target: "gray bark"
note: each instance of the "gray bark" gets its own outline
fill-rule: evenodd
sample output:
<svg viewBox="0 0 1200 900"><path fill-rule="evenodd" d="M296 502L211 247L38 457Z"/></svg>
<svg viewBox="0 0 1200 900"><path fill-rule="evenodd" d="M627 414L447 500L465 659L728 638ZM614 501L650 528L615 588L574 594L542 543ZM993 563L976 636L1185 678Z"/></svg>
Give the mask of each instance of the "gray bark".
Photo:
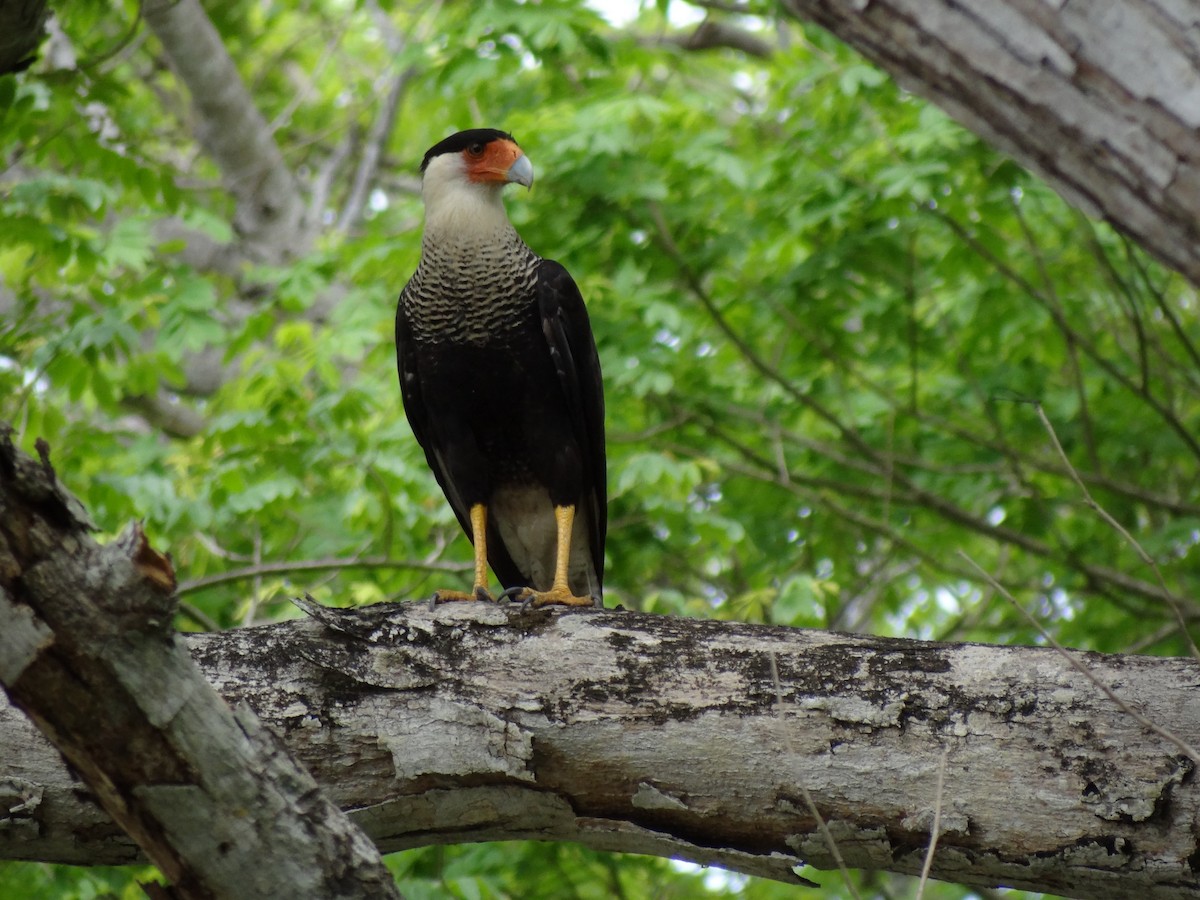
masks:
<svg viewBox="0 0 1200 900"><path fill-rule="evenodd" d="M1032 0L783 0L783 9L821 25L890 72L903 87L934 102L967 127L1045 179L1063 197L1089 214L1106 220L1200 286L1200 6L1181 0L1123 0L1119 2L1050 2Z"/></svg>
<svg viewBox="0 0 1200 900"><path fill-rule="evenodd" d="M173 628L175 577L169 561L151 548L138 525L103 548L90 537L87 515L57 481L43 444L41 465L15 449L7 431L0 427L0 682L10 702L26 714L58 751L42 744L43 755L5 746L0 784L0 839L43 836L35 810L55 808L54 791L37 779L50 770L64 776L63 757L107 812L172 882L172 896L187 898L267 898L281 895L313 898L396 897L394 882L372 845L248 709L235 712L211 689ZM30 730L17 726L10 708L3 743ZM98 818L92 810L72 827Z"/></svg>
<svg viewBox="0 0 1200 900"><path fill-rule="evenodd" d="M252 99L222 40L197 0L175 0L146 7L144 18L163 46L171 66L192 96L197 139L220 168L226 187L237 202L234 224L247 257L258 262L277 263L304 253L311 239L305 224L305 207L295 178L285 163L271 130Z"/></svg>
<svg viewBox="0 0 1200 900"><path fill-rule="evenodd" d="M349 612L306 605L313 619L187 639L196 661L227 701L254 709L384 852L439 843L516 839L569 840L604 850L668 855L795 883L794 865L832 869L831 837L848 867L918 873L938 807L941 823L932 877L974 885L1004 885L1092 898L1200 896L1195 865L1200 798L1189 748L1200 742L1200 666L1195 661L1069 653L1142 717L1172 730L1169 736L1148 729L1052 649L943 644L655 616L624 611L520 611L516 606L387 604ZM42 739L0 708L0 784L22 784L24 807L0 831L0 857L95 863L129 862L137 851L114 827L104 825ZM944 790L936 789L944 758Z"/></svg>

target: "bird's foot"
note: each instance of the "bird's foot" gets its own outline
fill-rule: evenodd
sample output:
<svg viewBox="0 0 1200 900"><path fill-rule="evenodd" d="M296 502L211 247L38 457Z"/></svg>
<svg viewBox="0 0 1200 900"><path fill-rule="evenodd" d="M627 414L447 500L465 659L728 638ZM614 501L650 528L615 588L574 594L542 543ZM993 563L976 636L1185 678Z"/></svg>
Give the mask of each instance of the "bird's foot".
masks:
<svg viewBox="0 0 1200 900"><path fill-rule="evenodd" d="M470 592L451 590L437 590L430 599L430 609L434 608L441 603L454 602L497 602L487 589L481 586L477 586Z"/></svg>
<svg viewBox="0 0 1200 900"><path fill-rule="evenodd" d="M522 603L522 609L531 608L537 608L550 605L559 605L577 607L603 607L601 598L594 595L585 597L573 595L570 590L564 587L560 588L553 588L548 591L537 591L527 587L509 588L501 594L501 599L507 599Z"/></svg>

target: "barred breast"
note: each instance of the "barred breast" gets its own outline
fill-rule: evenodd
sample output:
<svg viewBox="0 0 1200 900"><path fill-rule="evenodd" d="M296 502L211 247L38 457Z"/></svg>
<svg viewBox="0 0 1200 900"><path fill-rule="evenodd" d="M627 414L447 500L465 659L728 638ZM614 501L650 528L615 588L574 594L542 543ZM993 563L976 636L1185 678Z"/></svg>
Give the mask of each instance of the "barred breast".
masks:
<svg viewBox="0 0 1200 900"><path fill-rule="evenodd" d="M420 262L401 297L415 339L419 342L451 342L481 346L491 343L519 324L520 313L535 301L537 258L510 226L500 239L455 239L441 234L436 241L424 240Z"/></svg>

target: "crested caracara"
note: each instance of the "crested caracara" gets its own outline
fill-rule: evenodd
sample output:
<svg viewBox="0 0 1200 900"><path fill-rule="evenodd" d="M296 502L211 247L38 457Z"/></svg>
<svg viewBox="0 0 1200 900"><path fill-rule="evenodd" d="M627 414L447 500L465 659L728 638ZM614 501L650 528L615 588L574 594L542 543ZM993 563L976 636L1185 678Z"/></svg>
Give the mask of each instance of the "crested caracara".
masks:
<svg viewBox="0 0 1200 900"><path fill-rule="evenodd" d="M419 264L400 295L396 320L397 359L403 403L410 425L442 490L474 547L474 583L471 591L438 590L433 601L490 600L487 569L489 564L508 596L533 604L600 605L607 516L603 396L599 363L585 305L576 284L561 264L537 256L522 240L507 218L500 194L507 183L532 185L533 167L511 135L489 128L457 132L429 149L421 165L425 219Z"/></svg>

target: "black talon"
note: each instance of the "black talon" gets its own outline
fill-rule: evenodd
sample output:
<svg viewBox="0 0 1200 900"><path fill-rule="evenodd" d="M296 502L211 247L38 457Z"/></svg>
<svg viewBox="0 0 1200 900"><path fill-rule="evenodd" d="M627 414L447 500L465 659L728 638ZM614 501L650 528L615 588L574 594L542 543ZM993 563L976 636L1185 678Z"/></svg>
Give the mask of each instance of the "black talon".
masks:
<svg viewBox="0 0 1200 900"><path fill-rule="evenodd" d="M510 602L519 594L526 589L523 587L510 587L504 591L499 595L498 600L502 600Z"/></svg>

